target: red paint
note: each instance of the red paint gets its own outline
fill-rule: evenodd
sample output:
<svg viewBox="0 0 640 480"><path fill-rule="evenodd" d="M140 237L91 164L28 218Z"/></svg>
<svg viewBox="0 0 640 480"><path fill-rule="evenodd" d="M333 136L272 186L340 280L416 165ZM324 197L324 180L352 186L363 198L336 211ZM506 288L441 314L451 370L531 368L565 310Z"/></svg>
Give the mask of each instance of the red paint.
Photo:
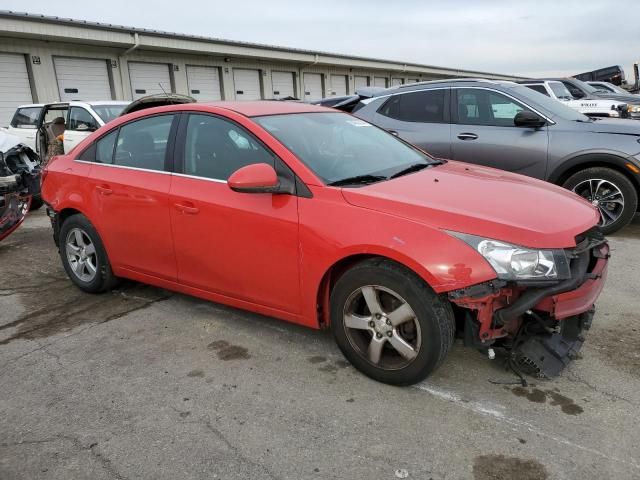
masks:
<svg viewBox="0 0 640 480"><path fill-rule="evenodd" d="M232 190L242 190L265 187L276 187L278 183L277 175L274 169L270 165L264 164L255 164L251 165L248 165L239 169L228 178L227 183Z"/></svg>
<svg viewBox="0 0 640 480"><path fill-rule="evenodd" d="M574 238L598 222L596 209L569 192L540 181L492 169L452 162L395 179L356 189L328 187L291 152L251 120L250 116L283 113L333 111L325 108L290 102L211 103L151 108L114 120L82 142L72 153L50 162L42 190L44 198L58 213L70 208L84 213L95 226L104 243L116 275L318 328L322 314L326 323L331 268L362 255L383 255L412 269L439 294L494 279L496 273L476 251L444 230L465 232L537 248L575 246ZM158 112L197 111L218 114L245 127L282 159L311 191L312 198L266 193L241 193L233 191L227 183L180 175L125 169L74 160L95 138L130 120ZM256 168L234 173L230 183L255 181ZM273 180L265 171L260 171L260 182ZM589 287L583 295L591 301L595 290Z"/></svg>

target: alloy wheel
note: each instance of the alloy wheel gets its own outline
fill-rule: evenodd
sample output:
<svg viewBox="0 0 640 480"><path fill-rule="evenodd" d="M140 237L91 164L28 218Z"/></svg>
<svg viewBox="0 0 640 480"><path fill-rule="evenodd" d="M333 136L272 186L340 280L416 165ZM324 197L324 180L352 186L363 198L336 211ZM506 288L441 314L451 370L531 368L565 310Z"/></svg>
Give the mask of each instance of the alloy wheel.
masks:
<svg viewBox="0 0 640 480"><path fill-rule="evenodd" d="M90 283L95 277L97 273L97 256L95 246L86 232L79 228L73 228L68 232L65 244L65 249L68 261L72 271L77 278L84 282Z"/></svg>
<svg viewBox="0 0 640 480"><path fill-rule="evenodd" d="M421 332L419 323L411 306L397 293L385 287L372 285L368 285L359 288L350 294L343 309L343 318L346 335L349 341L356 352L374 366L387 370L394 370L403 368L410 364L417 356L421 345Z"/></svg>
<svg viewBox="0 0 640 480"><path fill-rule="evenodd" d="M625 203L622 191L613 183L607 180L601 179L588 179L577 184L573 189L574 192L586 199L598 208L601 217L599 225L604 226L610 225L619 219L624 210Z"/></svg>

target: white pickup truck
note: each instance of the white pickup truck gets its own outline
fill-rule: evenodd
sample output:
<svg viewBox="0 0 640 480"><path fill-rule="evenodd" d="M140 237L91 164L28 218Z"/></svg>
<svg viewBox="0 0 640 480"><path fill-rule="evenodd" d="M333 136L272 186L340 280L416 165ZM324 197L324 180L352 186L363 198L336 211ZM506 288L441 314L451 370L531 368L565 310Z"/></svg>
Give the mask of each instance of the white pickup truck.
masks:
<svg viewBox="0 0 640 480"><path fill-rule="evenodd" d="M560 81L548 80L530 80L519 82L523 85L540 93L555 99L585 115L597 117L610 117L617 118L624 116L623 111L627 105L623 102L608 99L592 97L587 97L579 99L575 99L564 84Z"/></svg>

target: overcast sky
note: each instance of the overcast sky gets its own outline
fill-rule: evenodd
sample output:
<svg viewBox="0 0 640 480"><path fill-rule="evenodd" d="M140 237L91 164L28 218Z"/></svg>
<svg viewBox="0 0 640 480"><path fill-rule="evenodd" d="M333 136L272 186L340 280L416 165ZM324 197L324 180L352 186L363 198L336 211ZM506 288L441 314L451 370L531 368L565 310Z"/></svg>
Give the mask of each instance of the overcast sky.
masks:
<svg viewBox="0 0 640 480"><path fill-rule="evenodd" d="M273 0L182 0L175 2L140 0L78 1L0 0L0 9L35 13L245 41L475 70L535 76L571 74L617 64L623 65L629 81L633 81L632 64L640 59L640 1L598 0L396 0L317 0L312 2Z"/></svg>

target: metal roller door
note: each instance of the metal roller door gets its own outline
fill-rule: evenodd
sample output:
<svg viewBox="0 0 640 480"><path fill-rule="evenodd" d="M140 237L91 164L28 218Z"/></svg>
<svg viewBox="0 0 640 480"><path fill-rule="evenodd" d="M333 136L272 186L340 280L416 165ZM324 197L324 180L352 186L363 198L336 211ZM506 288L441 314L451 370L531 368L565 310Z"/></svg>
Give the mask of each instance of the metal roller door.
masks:
<svg viewBox="0 0 640 480"><path fill-rule="evenodd" d="M388 84L387 83L387 78L385 77L375 77L374 80L374 85L377 87L387 88Z"/></svg>
<svg viewBox="0 0 640 480"><path fill-rule="evenodd" d="M59 57L54 57L54 66L58 86L60 101L82 100L86 101L107 100L111 100L112 96L106 60Z"/></svg>
<svg viewBox="0 0 640 480"><path fill-rule="evenodd" d="M19 54L8 54L0 53L0 126L4 127L8 126L18 105L24 104L28 104L33 102L29 78L24 56Z"/></svg>
<svg viewBox="0 0 640 480"><path fill-rule="evenodd" d="M217 101L222 99L221 90L219 70L217 67L193 66L186 65L186 71L189 93L189 95L199 101Z"/></svg>
<svg viewBox="0 0 640 480"><path fill-rule="evenodd" d="M366 76L355 76L354 79L354 85L356 90L363 87L367 87L369 84L369 78Z"/></svg>
<svg viewBox="0 0 640 480"><path fill-rule="evenodd" d="M347 79L346 75L331 75L330 79L331 83L331 87L330 96L347 96Z"/></svg>
<svg viewBox="0 0 640 480"><path fill-rule="evenodd" d="M403 84L404 82L405 81L401 78L392 78L391 83L392 86L398 86Z"/></svg>
<svg viewBox="0 0 640 480"><path fill-rule="evenodd" d="M322 75L315 73L303 73L304 93L304 100L315 100L323 98L323 88Z"/></svg>
<svg viewBox="0 0 640 480"><path fill-rule="evenodd" d="M413 78L409 78L407 81L407 83L415 83L419 82L419 79Z"/></svg>
<svg viewBox="0 0 640 480"><path fill-rule="evenodd" d="M236 100L258 100L262 99L260 79L260 70L240 69L234 69L233 71L235 95Z"/></svg>
<svg viewBox="0 0 640 480"><path fill-rule="evenodd" d="M273 98L277 99L281 98L290 97L295 97L294 76L293 72L284 72L272 71L272 82Z"/></svg>
<svg viewBox="0 0 640 480"><path fill-rule="evenodd" d="M134 100L150 94L167 93L172 93L171 84L170 73L168 64L161 64L134 62L129 62L128 64L132 95Z"/></svg>

